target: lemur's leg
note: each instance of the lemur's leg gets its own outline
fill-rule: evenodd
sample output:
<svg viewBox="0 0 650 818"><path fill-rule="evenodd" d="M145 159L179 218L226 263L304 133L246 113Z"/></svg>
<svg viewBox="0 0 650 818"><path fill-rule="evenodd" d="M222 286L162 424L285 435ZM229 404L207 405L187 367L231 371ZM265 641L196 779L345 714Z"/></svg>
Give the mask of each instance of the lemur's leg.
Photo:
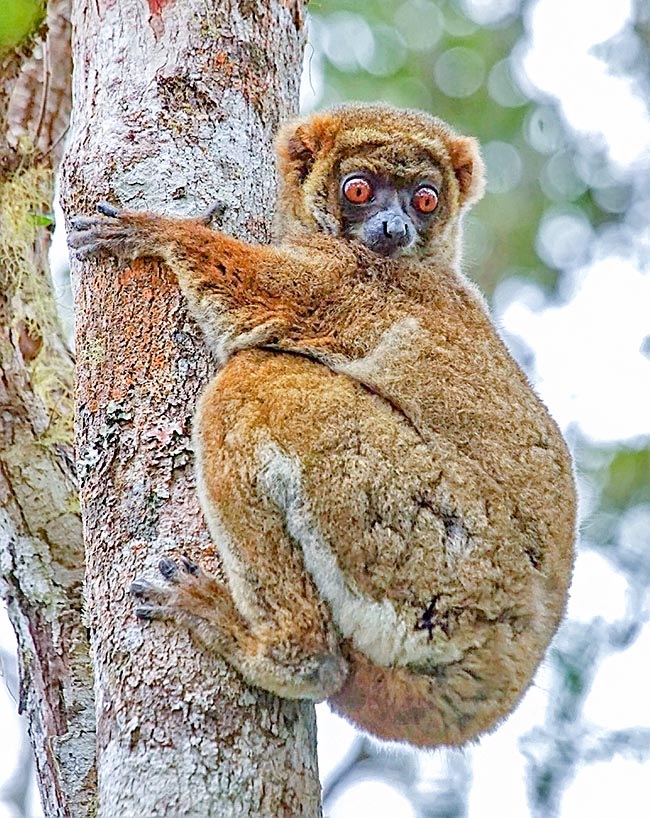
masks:
<svg viewBox="0 0 650 818"><path fill-rule="evenodd" d="M140 601L135 613L142 620L170 620L189 628L193 635L207 647L220 655L238 670L248 682L286 698L309 698L317 701L328 697L343 685L347 672L347 666L340 653L326 613L311 615L310 622L276 614L257 615L253 621L239 611L235 604L231 589L185 556L177 562L168 558L161 560L159 567L165 582L164 586L139 577L131 584L130 593Z"/></svg>
<svg viewBox="0 0 650 818"><path fill-rule="evenodd" d="M144 619L168 618L188 626L197 637L235 666L250 683L288 698L324 699L342 687L348 667L339 650L339 636L328 610L304 566L301 550L288 534L285 518L264 475L264 451L269 441L281 446L283 431L270 411L272 384L266 383L257 358L278 358L271 353L253 352L237 355L209 385L200 402L195 421L198 490L211 534L221 556L228 587L186 560L179 567L170 560L163 560L160 567L169 584L164 588L136 579L131 591L143 600L137 612ZM280 397L281 406L291 415L291 400ZM290 369L295 360L287 355L287 365Z"/></svg>

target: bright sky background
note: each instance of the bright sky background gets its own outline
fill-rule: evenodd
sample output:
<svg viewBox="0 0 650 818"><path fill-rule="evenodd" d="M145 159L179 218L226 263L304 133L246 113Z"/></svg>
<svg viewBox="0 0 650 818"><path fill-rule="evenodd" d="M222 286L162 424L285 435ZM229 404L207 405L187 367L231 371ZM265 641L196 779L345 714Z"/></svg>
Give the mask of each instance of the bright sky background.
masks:
<svg viewBox="0 0 650 818"><path fill-rule="evenodd" d="M650 333L650 273L643 273L632 249L625 257L608 255L607 242L594 234L595 261L572 274L563 303L539 309L541 294L531 285L515 290L507 282L495 296L496 319L506 332L520 337L535 353L535 384L541 395L564 430L575 424L592 439L613 440L650 433L650 359L641 346ZM592 46L617 34L631 14L631 0L538 0L526 24L531 35L530 47L521 59L529 80L540 91L558 98L568 123L588 139L605 138L611 157L622 166L650 162L650 124L644 103L634 95L629 80L608 75L604 64L589 52ZM522 704L499 730L464 752L474 759L468 818L527 818L524 760L517 742L520 736L544 720L547 670L543 667ZM560 818L647 817L650 803L650 769L633 760L616 757L611 763L584 765L566 792ZM650 697L648 693L650 625L628 650L606 657L587 700L585 713L591 722L611 730L650 723ZM625 582L599 555L586 550L578 558L568 615L587 622L597 615L610 622L622 618L627 603ZM386 783L369 780L350 788L334 803L329 818L412 818L408 801ZM354 743L355 730L319 705L319 753L321 773L326 780ZM0 722L3 726L2 767L9 773L18 739L14 701L0 688ZM465 0L465 6L481 23L509 10L510 0ZM440 753L421 754L422 784L445 775ZM0 644L11 648L11 630L2 622ZM318 90L320 80L312 63L310 84ZM0 806L0 818L12 817ZM650 245L650 228L644 242Z"/></svg>

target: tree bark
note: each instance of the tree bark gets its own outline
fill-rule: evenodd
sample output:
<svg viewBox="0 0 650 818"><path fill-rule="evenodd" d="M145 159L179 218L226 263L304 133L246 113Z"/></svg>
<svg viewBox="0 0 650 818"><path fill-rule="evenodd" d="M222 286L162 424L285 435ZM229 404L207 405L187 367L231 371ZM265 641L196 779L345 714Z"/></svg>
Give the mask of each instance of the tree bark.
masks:
<svg viewBox="0 0 650 818"><path fill-rule="evenodd" d="M17 636L21 694L20 707L27 714L45 815L73 818L89 815L95 798L93 680L86 629L82 621L83 544L73 459L72 404L73 365L63 341L48 273L49 232L44 225L52 208L54 179L69 115L71 62L69 8L67 0L53 0L48 7L47 22L37 36L0 60L0 569L0 589Z"/></svg>
<svg viewBox="0 0 650 818"><path fill-rule="evenodd" d="M159 558L186 554L213 570L219 570L194 491L190 429L196 397L212 371L200 331L188 317L172 273L147 261L120 270L112 260L73 265L77 323L77 466L86 539L88 612L97 690L99 810L101 818L208 816L320 816L313 707L306 703L284 701L245 686L240 677L171 624L137 622L127 588L136 575L155 577ZM276 192L271 143L279 121L296 110L303 40L302 0L147 0L104 1L78 0L74 11L75 37L74 111L61 197L68 213L91 212L100 198L124 207L195 216L219 199L226 204L225 230L260 242L268 239Z"/></svg>

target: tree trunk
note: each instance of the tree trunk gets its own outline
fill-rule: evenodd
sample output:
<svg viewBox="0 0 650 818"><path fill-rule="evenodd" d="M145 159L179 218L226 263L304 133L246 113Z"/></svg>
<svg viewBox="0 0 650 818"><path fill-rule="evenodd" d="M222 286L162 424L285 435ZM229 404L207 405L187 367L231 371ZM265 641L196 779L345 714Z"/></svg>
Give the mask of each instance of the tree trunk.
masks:
<svg viewBox="0 0 650 818"><path fill-rule="evenodd" d="M48 816L74 818L88 815L95 799L93 683L86 630L82 620L83 544L72 453L72 361L62 339L48 272L49 231L45 228L52 205L54 182L69 114L71 65L69 7L67 0L53 0L48 7L47 25L37 37L0 60L0 568L0 589L17 635L21 693L19 706L27 714L44 809Z"/></svg>
<svg viewBox="0 0 650 818"><path fill-rule="evenodd" d="M306 703L284 701L245 686L239 676L169 623L138 623L127 588L136 575L155 577L159 558L186 554L214 571L217 559L198 506L193 480L190 426L197 395L212 371L200 331L187 315L175 279L167 269L143 262L121 270L111 260L73 265L77 321L77 466L86 541L88 610L97 691L99 810L101 818L208 816L320 816L313 707ZM271 142L279 121L294 112L297 102L303 40L301 0L233 0L213 3L196 0L125 0L119 3L78 0L73 16L76 28L73 125L65 162L64 205L68 213L91 212L100 198L124 207L195 216L219 199L226 204L225 230L261 241L268 239L276 189Z"/></svg>

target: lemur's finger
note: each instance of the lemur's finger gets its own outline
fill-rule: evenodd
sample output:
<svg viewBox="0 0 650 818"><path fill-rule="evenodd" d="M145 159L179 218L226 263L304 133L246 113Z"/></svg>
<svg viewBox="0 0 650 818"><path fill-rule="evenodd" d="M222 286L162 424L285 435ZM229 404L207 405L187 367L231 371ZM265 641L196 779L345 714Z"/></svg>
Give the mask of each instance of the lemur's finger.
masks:
<svg viewBox="0 0 650 818"><path fill-rule="evenodd" d="M130 595L145 602L150 603L153 601L164 603L169 597L170 592L168 588L163 588L143 578L136 578L129 587L129 591Z"/></svg>
<svg viewBox="0 0 650 818"><path fill-rule="evenodd" d="M136 616L140 619L149 621L156 620L161 620L171 618L170 612L165 607L147 603L137 607L135 611Z"/></svg>
<svg viewBox="0 0 650 818"><path fill-rule="evenodd" d="M102 200L97 203L96 207L97 211L101 213L106 216L115 218L119 216L121 211L117 208L106 201Z"/></svg>
<svg viewBox="0 0 650 818"><path fill-rule="evenodd" d="M69 223L71 228L76 231L83 231L88 230L94 227L99 223L99 219L94 216L87 217L78 215L70 217Z"/></svg>
<svg viewBox="0 0 650 818"><path fill-rule="evenodd" d="M204 213L200 219L204 225L209 226L215 219L218 223L223 217L227 209L226 203L222 201L217 201Z"/></svg>
<svg viewBox="0 0 650 818"><path fill-rule="evenodd" d="M164 558L159 561L158 567L160 572L167 581L173 583L179 581L179 575L178 568L174 560L168 558Z"/></svg>
<svg viewBox="0 0 650 818"><path fill-rule="evenodd" d="M93 257L104 250L102 243L95 241L91 241L81 237L83 234L76 236L72 235L68 237L68 245L74 252L76 259L83 260Z"/></svg>

